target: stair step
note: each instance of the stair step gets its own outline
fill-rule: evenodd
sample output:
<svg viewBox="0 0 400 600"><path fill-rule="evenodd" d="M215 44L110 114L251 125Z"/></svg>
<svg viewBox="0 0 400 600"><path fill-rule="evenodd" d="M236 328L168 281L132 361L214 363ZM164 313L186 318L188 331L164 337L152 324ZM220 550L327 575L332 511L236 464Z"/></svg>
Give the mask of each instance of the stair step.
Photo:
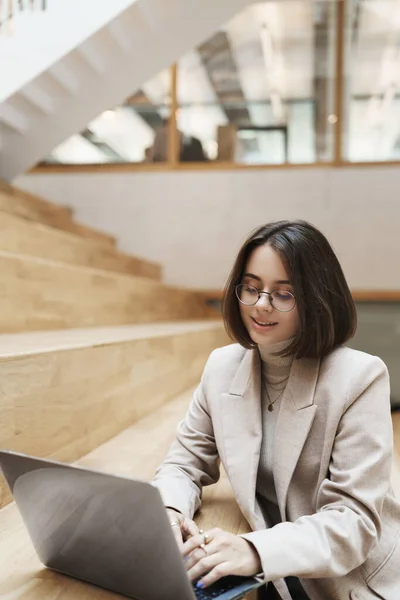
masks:
<svg viewBox="0 0 400 600"><path fill-rule="evenodd" d="M15 504L11 503L0 511L0 554L3 558L0 562L0 597L16 600L37 600L61 597L65 600L97 600L102 599L117 600L119 596L44 569L36 555ZM183 417L187 409L193 390L189 389L155 411L148 415L77 462L80 466L99 469L113 474L148 480L153 478L155 469L165 456L168 448L174 437L176 425ZM234 499L228 479L223 472L217 485L205 488L203 496L203 508L197 519L199 526L206 530L216 525L235 534L248 532L249 528ZM149 440L157 440L156 445Z"/></svg>
<svg viewBox="0 0 400 600"><path fill-rule="evenodd" d="M115 248L116 242L115 238L109 235L73 221L71 209L54 204L37 196L14 187L0 180L0 210L30 220L35 221L54 228L70 232Z"/></svg>
<svg viewBox="0 0 400 600"><path fill-rule="evenodd" d="M114 248L116 247L116 240L113 236L97 230L91 227L82 224L72 220L61 224L57 228L74 233L83 237Z"/></svg>
<svg viewBox="0 0 400 600"><path fill-rule="evenodd" d="M0 283L0 333L12 333L27 331L144 323L165 321L184 320L219 317L217 311L207 306L201 294L190 290L167 286L147 278L82 267L0 251L0 271L2 275Z"/></svg>
<svg viewBox="0 0 400 600"><path fill-rule="evenodd" d="M63 207L52 204L36 197L23 192L18 192L16 189L6 190L0 187L0 210L31 220L39 222L55 227L62 221L67 221L71 219L71 215L69 210Z"/></svg>
<svg viewBox="0 0 400 600"><path fill-rule="evenodd" d="M132 326L76 331L7 335L0 335L0 447L27 453L69 461L75 460L98 446L198 381L209 353L216 347L230 343L221 322L202 322L170 323L148 326ZM0 507L10 500L4 485L0 484Z"/></svg>
<svg viewBox="0 0 400 600"><path fill-rule="evenodd" d="M157 280L161 280L161 266L146 260L133 257L119 252L110 246L80 237L80 236L35 222L25 220L5 212L0 212L0 250L18 254L24 254L39 258L50 259L71 264L85 266L146 277Z"/></svg>

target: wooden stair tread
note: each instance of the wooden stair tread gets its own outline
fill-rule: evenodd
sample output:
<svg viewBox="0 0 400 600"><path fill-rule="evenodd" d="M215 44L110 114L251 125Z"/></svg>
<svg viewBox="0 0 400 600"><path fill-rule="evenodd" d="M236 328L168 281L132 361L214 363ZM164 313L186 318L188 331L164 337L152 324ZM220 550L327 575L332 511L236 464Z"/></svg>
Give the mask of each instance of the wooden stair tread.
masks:
<svg viewBox="0 0 400 600"><path fill-rule="evenodd" d="M219 323L192 323L179 325L164 323L159 327L117 328L64 332L29 334L2 337L2 355L0 359L0 447L51 458L73 461L84 455L197 382L211 351L230 342L220 320ZM8 503L10 498L0 480L0 507Z"/></svg>
<svg viewBox="0 0 400 600"><path fill-rule="evenodd" d="M18 254L0 251L0 270L2 277L0 284L0 333L15 333L19 331L45 330L155 322L159 322L205 318L219 318L218 311L208 306L201 294L188 289L164 285L160 282L144 277L74 265Z"/></svg>
<svg viewBox="0 0 400 600"><path fill-rule="evenodd" d="M62 227L61 228L81 236L84 238L88 238L112 247L115 248L117 243L116 238L110 234L104 232L78 222L73 220L71 220Z"/></svg>
<svg viewBox="0 0 400 600"><path fill-rule="evenodd" d="M43 259L48 259L78 266L83 266L148 277L160 280L161 276L161 266L148 260L122 253L111 246L89 237L83 237L75 233L59 229L37 222L28 220L0 210L0 250L15 254L22 254Z"/></svg>
<svg viewBox="0 0 400 600"><path fill-rule="evenodd" d="M112 235L99 231L93 228L79 223L73 220L72 216L72 212L70 208L58 205L42 198L14 187L4 182L0 182L0 210L30 220L45 224L58 229L72 232L83 237L90 238L107 245L115 247L116 241Z"/></svg>
<svg viewBox="0 0 400 600"><path fill-rule="evenodd" d="M15 600L57 600L61 593L63 600L117 600L120 596L85 584L44 569L36 555L18 512L16 505L12 503L0 511L0 580L0 597ZM78 464L90 468L100 469L113 474L149 480L153 478L155 470L164 457L173 438L177 422L184 416L192 393L186 392L161 407L157 412L145 417L132 426L81 459ZM227 477L223 473L220 480L216 485L205 489L202 510L197 519L200 526L206 528L217 525L234 533L248 532L248 526L233 497ZM150 439L157 440L157 444L149 443Z"/></svg>
<svg viewBox="0 0 400 600"><path fill-rule="evenodd" d="M62 216L67 219L71 219L71 209L51 202L45 199L10 185L3 185L3 182L0 186L0 205L7 206L15 215L17 210L19 214L24 214L31 217L35 216L39 218L52 218Z"/></svg>
<svg viewBox="0 0 400 600"><path fill-rule="evenodd" d="M199 320L197 321L185 321L153 323L138 325L126 325L107 327L100 327L60 330L42 331L11 334L0 334L0 361L13 357L78 348L91 347L108 344L118 343L126 341L186 334L194 332L210 330L219 330L223 326L219 320L211 321Z"/></svg>

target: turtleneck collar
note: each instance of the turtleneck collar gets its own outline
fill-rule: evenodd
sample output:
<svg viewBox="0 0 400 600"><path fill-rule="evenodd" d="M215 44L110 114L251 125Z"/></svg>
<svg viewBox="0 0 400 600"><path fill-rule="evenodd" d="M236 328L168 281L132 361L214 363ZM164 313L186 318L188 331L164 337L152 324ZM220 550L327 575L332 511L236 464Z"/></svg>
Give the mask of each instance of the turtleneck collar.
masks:
<svg viewBox="0 0 400 600"><path fill-rule="evenodd" d="M285 356L276 356L276 353L283 351L289 346L293 338L291 338L287 340L273 344L265 345L259 345L258 347L262 363L263 371L264 375L270 374L278 376L280 374L284 374L289 371L293 360L293 355Z"/></svg>

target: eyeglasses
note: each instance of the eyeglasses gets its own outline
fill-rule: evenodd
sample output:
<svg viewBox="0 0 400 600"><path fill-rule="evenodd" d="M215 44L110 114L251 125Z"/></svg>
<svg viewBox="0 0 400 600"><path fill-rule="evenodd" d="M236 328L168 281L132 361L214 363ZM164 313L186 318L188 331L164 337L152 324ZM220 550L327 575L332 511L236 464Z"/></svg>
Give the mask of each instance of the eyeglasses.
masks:
<svg viewBox="0 0 400 600"><path fill-rule="evenodd" d="M258 302L262 294L267 295L272 306L280 312L288 312L294 309L296 302L294 295L290 292L286 290L275 290L271 292L261 291L249 284L240 284L235 287L236 296L241 303L247 306L253 306Z"/></svg>

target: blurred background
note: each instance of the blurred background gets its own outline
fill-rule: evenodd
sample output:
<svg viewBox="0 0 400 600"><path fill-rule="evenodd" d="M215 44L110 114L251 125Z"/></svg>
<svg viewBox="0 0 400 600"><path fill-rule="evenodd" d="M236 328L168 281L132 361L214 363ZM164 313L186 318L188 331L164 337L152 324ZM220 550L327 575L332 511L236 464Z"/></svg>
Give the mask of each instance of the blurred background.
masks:
<svg viewBox="0 0 400 600"><path fill-rule="evenodd" d="M350 162L396 161L400 155L399 129L398 64L399 58L400 8L397 0L351 0L347 2L290 0L251 3L200 43L183 54L171 70L166 68L144 82L119 104L111 107L88 122L86 128L63 141L44 158L43 164L95 164L153 162L167 161L168 155L167 137L160 138L174 107L174 131L178 149L176 159L183 162L205 162L230 161L245 165L266 165L332 163L338 158ZM337 102L338 96L342 99L340 108Z"/></svg>

